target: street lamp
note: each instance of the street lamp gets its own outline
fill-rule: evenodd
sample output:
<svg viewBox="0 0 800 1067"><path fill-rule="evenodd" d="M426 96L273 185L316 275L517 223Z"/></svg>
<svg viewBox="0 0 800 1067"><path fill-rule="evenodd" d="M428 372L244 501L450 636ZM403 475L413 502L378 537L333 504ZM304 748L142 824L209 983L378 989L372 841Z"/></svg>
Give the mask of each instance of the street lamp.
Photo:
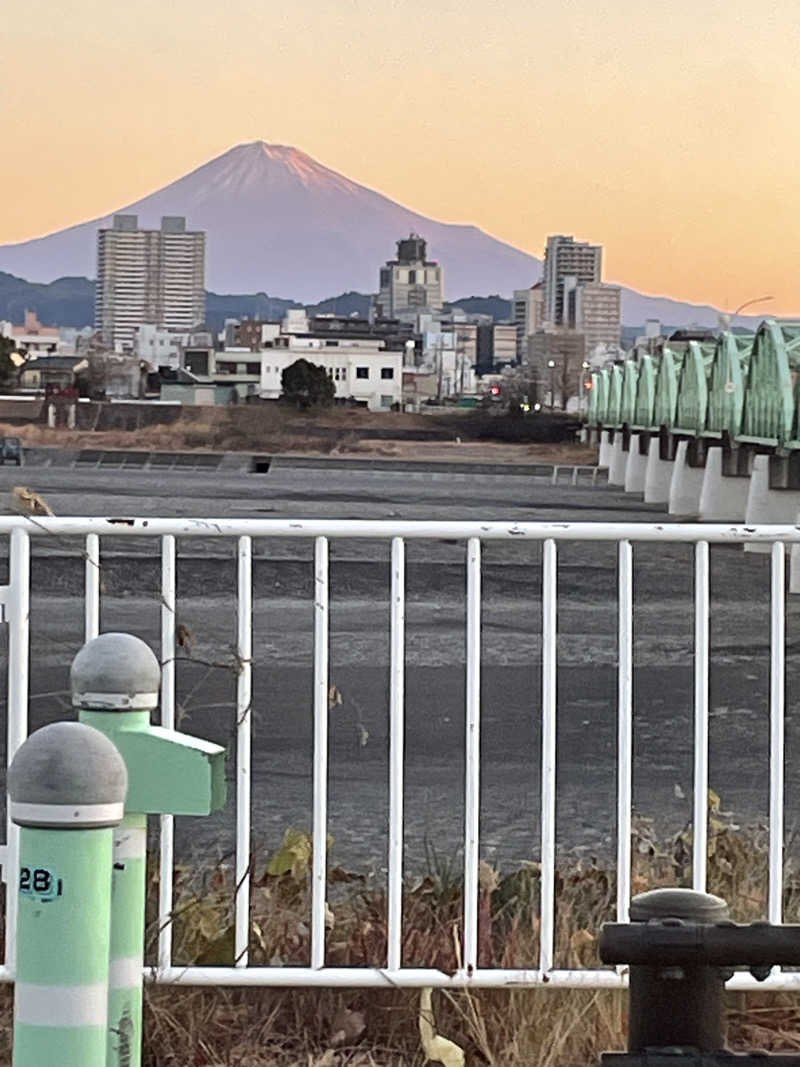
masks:
<svg viewBox="0 0 800 1067"><path fill-rule="evenodd" d="M774 296L762 296L762 297L750 299L739 305L734 311L724 313L719 316L719 320L721 328L728 329L732 324L732 319L744 309L756 304L773 300Z"/></svg>
<svg viewBox="0 0 800 1067"><path fill-rule="evenodd" d="M774 296L762 296L764 297L754 298L749 300L741 304L732 314L734 316L740 313L745 308L758 303L774 300Z"/></svg>
<svg viewBox="0 0 800 1067"><path fill-rule="evenodd" d="M547 365L550 370L550 410L554 410L554 376L555 360L549 359Z"/></svg>
<svg viewBox="0 0 800 1067"><path fill-rule="evenodd" d="M587 360L583 360L581 366L579 397L579 410L581 413L584 409L584 401L585 379L586 371L590 368L590 364Z"/></svg>

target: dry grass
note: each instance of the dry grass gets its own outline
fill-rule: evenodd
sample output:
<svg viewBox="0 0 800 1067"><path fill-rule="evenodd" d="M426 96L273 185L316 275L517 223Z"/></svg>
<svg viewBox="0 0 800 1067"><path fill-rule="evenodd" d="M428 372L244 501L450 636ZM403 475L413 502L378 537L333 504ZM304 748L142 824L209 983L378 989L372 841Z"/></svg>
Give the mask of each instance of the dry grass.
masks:
<svg viewBox="0 0 800 1067"><path fill-rule="evenodd" d="M363 439L362 432L373 428L402 431L441 428L442 424L435 417L405 413L374 413L359 409L332 408L312 415L279 405L270 404L229 408L185 408L173 424L143 425L131 430L83 430L51 429L40 423L18 426L0 424L0 435L18 435L27 447L48 447L169 451L243 451L389 457L408 459L453 460L511 463L549 462L596 463L596 450L576 444L507 444L479 441L416 441ZM460 416L454 413L446 421L447 428L457 436Z"/></svg>
<svg viewBox="0 0 800 1067"><path fill-rule="evenodd" d="M147 986L143 1067L422 1067L417 1026L418 994L414 991L211 989ZM590 1067L602 1051L625 1047L625 994L607 991L538 990L438 993L433 997L438 1029L466 1049L468 1067ZM308 836L295 832L268 863L265 856L254 864L251 963L306 963L309 945ZM535 864L505 876L485 866L481 871L480 960L481 966L535 966L538 950L538 870ZM217 964L232 962L231 887L228 869L176 871L175 962ZM595 966L595 935L602 921L612 918L616 886L612 865L578 861L562 865L557 878L557 966ZM404 962L451 969L457 966L461 894L449 863L436 863L426 876L406 889ZM329 941L328 964L381 966L385 960L386 904L384 893L370 879L331 869L331 903L335 918ZM740 922L764 915L768 840L763 830L739 831L713 810L708 889L724 896ZM729 1043L736 1049L800 1050L800 1008L789 995L728 994ZM648 823L640 822L634 836L634 890L689 883L690 833L683 833L660 848ZM11 1062L11 989L0 989L0 1063ZM785 895L786 921L800 920L800 879L788 870ZM154 911L157 881L149 885L150 908ZM150 926L148 956L152 959L156 930Z"/></svg>
<svg viewBox="0 0 800 1067"><path fill-rule="evenodd" d="M240 990L149 987L147 991L146 1067L381 1067L422 1064L417 1027L416 991ZM439 1029L467 1050L467 1064L489 1063L496 1067L577 1067L596 1063L601 1050L625 1047L625 995L608 991L554 991L540 989L439 993L434 996ZM309 953L308 837L295 831L271 861L257 860L253 872L251 964L306 964ZM535 864L506 875L482 866L479 935L480 967L535 967L538 956L539 871ZM459 966L458 946L462 900L454 865L437 863L427 875L405 889L403 963L452 970ZM613 917L616 888L613 865L578 860L562 865L557 874L557 967L597 966L596 934L602 922ZM178 872L174 957L178 963L231 964L233 953L230 871ZM369 879L332 868L330 898L334 920L327 944L329 966L383 966L386 952L386 900L383 888ZM727 898L734 918L744 922L766 914L767 841L763 830L740 831L713 810L708 889ZM734 1048L799 1049L800 1008L787 996L730 994L729 1039ZM650 824L641 821L634 836L634 890L690 883L691 833L680 834L663 848L655 842ZM785 898L787 921L800 920L800 881L789 871ZM342 1017L354 1012L364 1020L349 1044L337 1032Z"/></svg>

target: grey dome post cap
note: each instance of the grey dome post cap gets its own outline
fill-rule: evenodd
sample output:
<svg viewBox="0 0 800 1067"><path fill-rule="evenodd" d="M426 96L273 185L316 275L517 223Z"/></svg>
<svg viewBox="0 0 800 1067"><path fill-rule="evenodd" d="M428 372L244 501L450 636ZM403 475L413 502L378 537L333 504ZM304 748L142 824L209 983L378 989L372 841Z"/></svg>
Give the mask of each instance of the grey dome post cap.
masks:
<svg viewBox="0 0 800 1067"><path fill-rule="evenodd" d="M699 923L714 923L728 920L728 906L725 900L717 896L683 888L665 888L653 890L639 894L630 901L629 917L632 922L666 919L670 918Z"/></svg>
<svg viewBox="0 0 800 1067"><path fill-rule="evenodd" d="M143 640L131 634L110 632L102 634L86 643L73 660L70 673L73 706L89 710L123 711L151 710L157 707L161 675L159 662L152 650Z"/></svg>
<svg viewBox="0 0 800 1067"><path fill-rule="evenodd" d="M116 747L104 734L92 727L78 722L56 722L33 733L16 752L8 772L9 815L13 822L21 826L82 829L115 826L122 820L128 784L126 764Z"/></svg>

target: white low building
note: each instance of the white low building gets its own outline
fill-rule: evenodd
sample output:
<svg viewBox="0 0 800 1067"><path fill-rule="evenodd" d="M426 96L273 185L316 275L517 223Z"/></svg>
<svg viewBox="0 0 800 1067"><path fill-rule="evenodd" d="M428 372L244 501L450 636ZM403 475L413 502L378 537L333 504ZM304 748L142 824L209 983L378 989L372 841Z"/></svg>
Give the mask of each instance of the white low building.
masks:
<svg viewBox="0 0 800 1067"><path fill-rule="evenodd" d="M438 328L434 327L423 331L423 365L438 377L437 393L441 397L448 397L474 393L476 386L476 380L474 367L476 359L475 338L476 328L469 324Z"/></svg>
<svg viewBox="0 0 800 1067"><path fill-rule="evenodd" d="M177 369L180 364L180 347L188 340L188 333L181 333L152 324L142 324L136 330L133 337L133 351L138 358L147 361L153 368L166 367Z"/></svg>
<svg viewBox="0 0 800 1067"><path fill-rule="evenodd" d="M278 399L282 392L282 371L300 358L325 369L334 384L336 400L343 402L348 400L365 405L372 411L388 410L402 402L403 351L385 351L383 341L371 339L349 339L291 336L280 338L284 343L250 356L261 360L261 381L260 394L263 399Z"/></svg>

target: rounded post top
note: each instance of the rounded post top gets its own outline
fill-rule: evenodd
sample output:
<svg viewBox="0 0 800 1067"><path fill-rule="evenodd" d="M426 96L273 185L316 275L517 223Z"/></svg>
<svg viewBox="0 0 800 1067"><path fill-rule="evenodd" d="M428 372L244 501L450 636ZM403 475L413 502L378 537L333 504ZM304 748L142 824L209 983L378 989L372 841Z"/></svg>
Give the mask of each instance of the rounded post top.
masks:
<svg viewBox="0 0 800 1067"><path fill-rule="evenodd" d="M73 706L87 710L118 711L151 710L157 707L161 672L158 660L149 646L139 638L131 634L110 632L102 634L85 644L73 661L70 673Z"/></svg>
<svg viewBox="0 0 800 1067"><path fill-rule="evenodd" d="M123 817L128 781L124 760L114 745L104 734L92 727L78 722L56 722L33 733L16 752L8 772L9 813L13 822L21 826L86 829L117 825Z"/></svg>
<svg viewBox="0 0 800 1067"><path fill-rule="evenodd" d="M705 924L721 922L728 919L728 906L725 900L714 895L683 888L665 888L653 890L639 894L631 900L629 915L631 922L642 922L672 919Z"/></svg>

